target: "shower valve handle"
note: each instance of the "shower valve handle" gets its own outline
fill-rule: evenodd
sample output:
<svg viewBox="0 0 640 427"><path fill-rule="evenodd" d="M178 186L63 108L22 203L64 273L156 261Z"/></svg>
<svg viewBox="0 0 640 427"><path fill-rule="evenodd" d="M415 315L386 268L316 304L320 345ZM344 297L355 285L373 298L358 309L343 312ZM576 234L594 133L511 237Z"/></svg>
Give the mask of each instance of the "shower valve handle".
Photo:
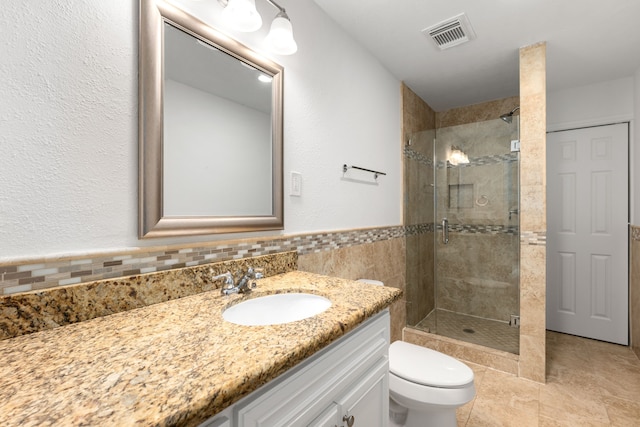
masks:
<svg viewBox="0 0 640 427"><path fill-rule="evenodd" d="M448 220L447 218L443 218L442 223L442 240L444 244L448 244L449 242L449 235L448 224Z"/></svg>

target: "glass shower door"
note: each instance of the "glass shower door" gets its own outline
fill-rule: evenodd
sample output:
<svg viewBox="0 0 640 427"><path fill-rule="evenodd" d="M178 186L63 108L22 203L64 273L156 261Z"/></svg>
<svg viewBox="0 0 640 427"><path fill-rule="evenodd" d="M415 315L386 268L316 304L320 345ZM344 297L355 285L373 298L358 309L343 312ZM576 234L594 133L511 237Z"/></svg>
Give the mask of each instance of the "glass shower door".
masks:
<svg viewBox="0 0 640 427"><path fill-rule="evenodd" d="M519 331L519 153L512 150L512 141L518 140L517 117L511 124L498 119L438 129L435 141L434 179L435 231L434 235L435 309L430 315L429 328L437 334L518 354Z"/></svg>

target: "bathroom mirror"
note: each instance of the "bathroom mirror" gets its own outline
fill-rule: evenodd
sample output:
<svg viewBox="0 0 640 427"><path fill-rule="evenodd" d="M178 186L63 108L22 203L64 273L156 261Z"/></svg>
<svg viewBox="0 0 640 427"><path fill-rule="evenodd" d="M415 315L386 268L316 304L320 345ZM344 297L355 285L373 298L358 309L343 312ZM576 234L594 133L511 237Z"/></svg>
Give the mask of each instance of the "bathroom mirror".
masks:
<svg viewBox="0 0 640 427"><path fill-rule="evenodd" d="M139 54L139 238L146 238L283 229L282 157L283 149L282 124L282 92L283 68L277 64L260 56L247 47L215 30L203 22L169 3L161 0L141 0Z"/></svg>

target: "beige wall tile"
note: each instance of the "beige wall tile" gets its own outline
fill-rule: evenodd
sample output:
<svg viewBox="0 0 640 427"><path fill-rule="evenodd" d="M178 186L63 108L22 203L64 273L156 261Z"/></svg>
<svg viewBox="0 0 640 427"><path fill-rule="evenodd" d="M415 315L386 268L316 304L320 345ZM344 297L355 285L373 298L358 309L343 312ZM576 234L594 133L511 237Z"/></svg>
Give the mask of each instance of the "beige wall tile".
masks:
<svg viewBox="0 0 640 427"><path fill-rule="evenodd" d="M521 333L520 338L519 376L525 378L541 383L546 382L546 364L545 341L544 337L525 335Z"/></svg>
<svg viewBox="0 0 640 427"><path fill-rule="evenodd" d="M403 334L404 341L436 350L466 362L470 362L511 374L517 376L518 368L518 355L513 354L496 350L486 347L460 341L446 337L432 334L410 328L405 328Z"/></svg>
<svg viewBox="0 0 640 427"><path fill-rule="evenodd" d="M407 140L408 136L414 133L432 129L435 129L435 111L409 88L403 83L401 84L402 106L403 134L403 141Z"/></svg>
<svg viewBox="0 0 640 427"><path fill-rule="evenodd" d="M520 226L522 231L533 231L535 232L546 231L546 191L545 187L539 185L531 186L527 186L521 185L521 201Z"/></svg>
<svg viewBox="0 0 640 427"><path fill-rule="evenodd" d="M520 48L520 92L521 98L524 92L528 96L532 94L546 93L546 42L541 42Z"/></svg>
<svg viewBox="0 0 640 427"><path fill-rule="evenodd" d="M436 113L436 124L437 128L441 128L485 121L498 119L500 115L508 113L519 105L519 97L515 96L472 105L456 108L441 112ZM520 114L515 111L514 115Z"/></svg>
<svg viewBox="0 0 640 427"><path fill-rule="evenodd" d="M362 278L384 281L385 286L390 286L405 290L405 238L397 238L371 243L358 245L332 250L298 256L298 270L356 280ZM404 298L393 304L390 309L391 319L391 341L400 340L402 328L406 325L405 302Z"/></svg>

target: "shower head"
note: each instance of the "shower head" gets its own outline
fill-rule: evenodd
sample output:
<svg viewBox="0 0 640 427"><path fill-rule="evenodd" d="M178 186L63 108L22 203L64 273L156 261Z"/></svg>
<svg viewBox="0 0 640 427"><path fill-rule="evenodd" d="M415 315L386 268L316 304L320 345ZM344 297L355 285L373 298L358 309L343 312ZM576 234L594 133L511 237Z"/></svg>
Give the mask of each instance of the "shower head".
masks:
<svg viewBox="0 0 640 427"><path fill-rule="evenodd" d="M512 123L513 115L513 114L521 107L517 106L515 108L508 113L501 115L500 118L501 119L507 123Z"/></svg>
<svg viewBox="0 0 640 427"><path fill-rule="evenodd" d="M500 120L501 119L507 123L512 123L512 114L504 114L500 116Z"/></svg>

